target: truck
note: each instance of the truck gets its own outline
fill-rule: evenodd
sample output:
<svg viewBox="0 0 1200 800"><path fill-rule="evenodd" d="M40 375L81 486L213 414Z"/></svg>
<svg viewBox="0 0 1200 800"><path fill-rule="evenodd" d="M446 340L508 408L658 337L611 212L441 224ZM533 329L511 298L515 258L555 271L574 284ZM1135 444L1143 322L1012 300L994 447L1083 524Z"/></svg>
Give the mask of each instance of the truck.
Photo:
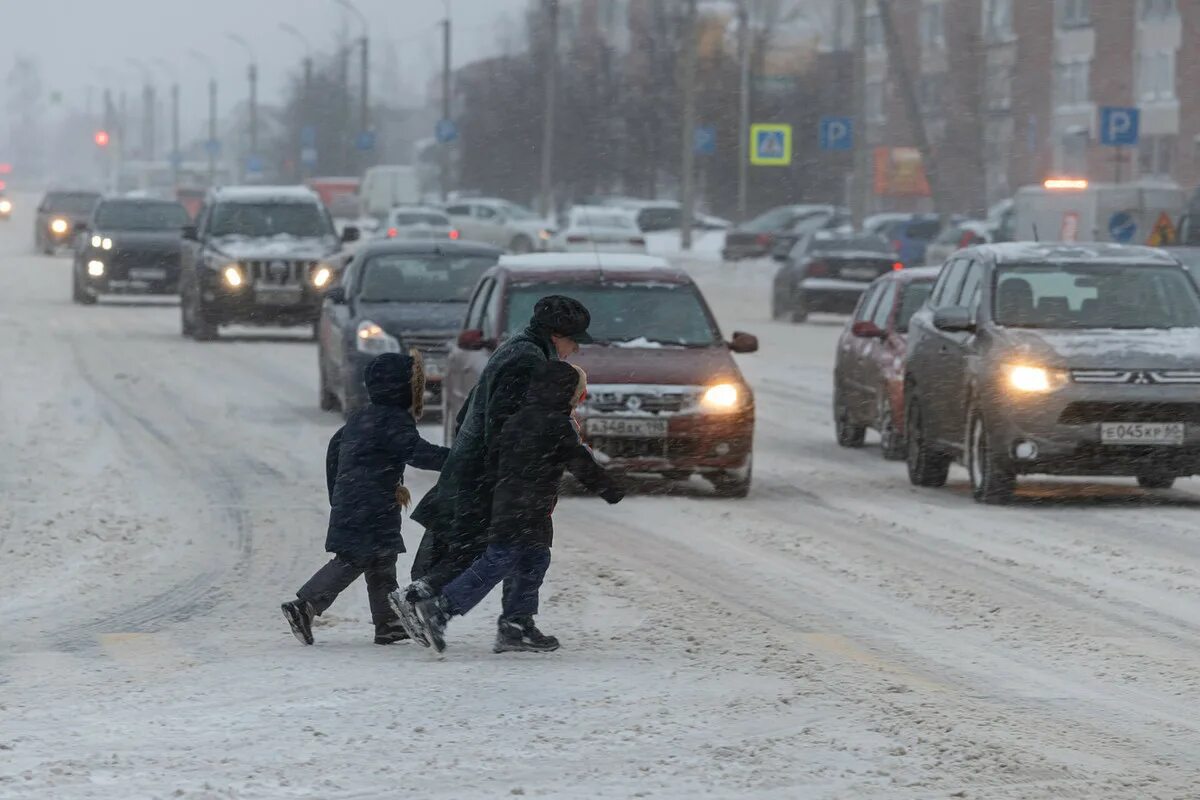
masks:
<svg viewBox="0 0 1200 800"><path fill-rule="evenodd" d="M1185 211L1187 199L1183 189L1170 183L1090 183L1085 179L1052 178L1039 185L1023 187L1017 191L1014 201L1015 239L1021 241L1066 242L1107 242L1163 246L1173 242L1178 221Z"/></svg>
<svg viewBox="0 0 1200 800"><path fill-rule="evenodd" d="M381 219L396 205L415 205L421 202L420 182L417 170L413 165L379 165L367 169L362 180L359 190L363 214Z"/></svg>

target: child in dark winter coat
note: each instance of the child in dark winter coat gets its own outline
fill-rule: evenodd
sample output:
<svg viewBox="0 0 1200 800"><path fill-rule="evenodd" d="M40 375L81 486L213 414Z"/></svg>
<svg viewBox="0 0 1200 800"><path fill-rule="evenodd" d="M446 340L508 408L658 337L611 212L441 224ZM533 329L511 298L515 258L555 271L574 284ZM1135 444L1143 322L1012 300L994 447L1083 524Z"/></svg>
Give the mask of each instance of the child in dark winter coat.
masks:
<svg viewBox="0 0 1200 800"><path fill-rule="evenodd" d="M380 355L368 364L364 376L370 403L350 415L345 425L332 437L327 453L327 476L331 510L325 549L335 556L297 592L297 599L282 604L283 613L296 637L304 644L313 645L311 625L360 574L365 576L377 644L391 644L408 637L386 598L397 588L396 563L398 553L406 552L400 529L400 509L409 505L410 496L403 482L405 465L440 471L449 450L423 441L415 424L423 409L424 377L420 355L412 350L408 356L394 353Z"/></svg>
<svg viewBox="0 0 1200 800"><path fill-rule="evenodd" d="M551 516L557 500L564 469L569 471L587 488L599 494L609 503L618 503L624 495L583 444L572 421L572 411L586 392L586 377L581 369L560 361L551 361L539 369L530 384L523 407L507 420L497 440L498 478L494 493L487 548L462 574L450 581L436 597L416 603L414 620L404 616L406 628L415 639L432 644L440 653L444 648L444 628L451 616L464 614L480 602L499 582L504 581L503 606L494 651L551 651L559 647L557 638L540 633L533 620L538 610L539 590L549 565L553 531Z"/></svg>

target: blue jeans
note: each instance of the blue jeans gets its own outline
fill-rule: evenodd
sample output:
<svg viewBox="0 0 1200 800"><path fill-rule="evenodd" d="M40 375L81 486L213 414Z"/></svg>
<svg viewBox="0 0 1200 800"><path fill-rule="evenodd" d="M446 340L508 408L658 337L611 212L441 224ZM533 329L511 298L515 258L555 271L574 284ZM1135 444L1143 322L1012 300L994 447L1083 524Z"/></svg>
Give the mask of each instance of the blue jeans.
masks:
<svg viewBox="0 0 1200 800"><path fill-rule="evenodd" d="M448 599L451 613L462 616L477 605L500 581L504 583L501 619L532 616L538 613L539 591L551 561L551 549L546 546L524 546L491 544L467 569L444 587L443 594Z"/></svg>

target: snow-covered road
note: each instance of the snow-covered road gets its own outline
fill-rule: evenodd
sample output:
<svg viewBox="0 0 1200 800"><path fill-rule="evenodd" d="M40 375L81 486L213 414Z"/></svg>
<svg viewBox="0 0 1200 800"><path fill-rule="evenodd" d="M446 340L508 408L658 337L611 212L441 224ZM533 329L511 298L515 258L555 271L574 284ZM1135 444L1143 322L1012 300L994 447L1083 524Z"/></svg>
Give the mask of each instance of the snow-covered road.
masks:
<svg viewBox="0 0 1200 800"><path fill-rule="evenodd" d="M609 507L584 496L563 501L541 622L565 647L551 656L494 656L490 649L496 601L451 626L447 658L410 646L374 647L361 584L337 602L316 630L317 647L300 648L284 625L277 607L324 559L323 447L340 420L316 409L315 346L298 333L250 330L209 345L180 339L176 306L135 301L80 307L69 303L69 261L30 255L29 219L18 216L0 235L0 798L490 798L519 795L559 798L1192 798L1200 780L1200 482L1185 481L1173 492L1145 493L1126 482L1032 481L1009 509L976 506L957 471L947 491L920 491L872 449L848 453L833 443L828 400L836 319L801 327L766 322L767 267L693 265L725 329L759 333L763 351L740 359L760 402L754 491L747 501L714 500L699 484ZM418 495L431 484L430 475L413 471L410 483Z"/></svg>

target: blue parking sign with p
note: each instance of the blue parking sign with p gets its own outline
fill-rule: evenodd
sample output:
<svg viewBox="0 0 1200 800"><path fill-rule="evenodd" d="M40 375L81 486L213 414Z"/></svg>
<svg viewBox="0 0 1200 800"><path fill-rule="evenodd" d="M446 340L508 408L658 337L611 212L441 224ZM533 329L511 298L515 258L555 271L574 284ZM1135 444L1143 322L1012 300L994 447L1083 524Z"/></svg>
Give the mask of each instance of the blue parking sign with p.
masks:
<svg viewBox="0 0 1200 800"><path fill-rule="evenodd" d="M853 149L853 119L849 117L841 117L825 116L820 119L819 128L819 144L821 149L827 151L843 151Z"/></svg>
<svg viewBox="0 0 1200 800"><path fill-rule="evenodd" d="M1140 111L1135 107L1108 107L1100 108L1100 141L1102 145L1118 147L1129 146L1137 146L1139 139Z"/></svg>

